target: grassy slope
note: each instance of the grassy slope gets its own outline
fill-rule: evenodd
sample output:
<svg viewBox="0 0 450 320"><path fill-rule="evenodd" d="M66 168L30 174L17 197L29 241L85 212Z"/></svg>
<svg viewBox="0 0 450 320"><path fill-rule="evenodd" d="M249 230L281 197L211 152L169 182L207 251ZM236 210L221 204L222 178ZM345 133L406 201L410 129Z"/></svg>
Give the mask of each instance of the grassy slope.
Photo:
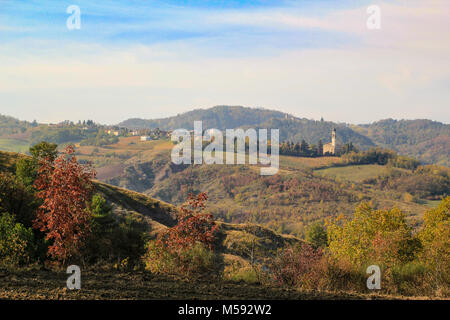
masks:
<svg viewBox="0 0 450 320"><path fill-rule="evenodd" d="M177 210L175 206L169 204L162 201L156 200L140 193L116 187L96 181L96 188L113 206L115 214L128 215L133 215L137 217L141 217L143 222L147 224L151 235L155 236L169 227L174 225ZM292 236L286 235L281 235L271 230L258 225L238 224L223 223L219 222L219 240L217 248L222 252L226 254L237 255L242 254L229 245L239 240L250 234L255 235L264 246L263 250L268 254L279 248L284 246L301 242L301 240Z"/></svg>
<svg viewBox="0 0 450 320"><path fill-rule="evenodd" d="M354 182L361 182L367 179L374 178L378 177L379 175L387 173L388 169L386 166L376 165L356 165L354 166L338 167L334 167L316 170L315 172L320 175L331 178L336 179L336 178L340 179L347 180Z"/></svg>

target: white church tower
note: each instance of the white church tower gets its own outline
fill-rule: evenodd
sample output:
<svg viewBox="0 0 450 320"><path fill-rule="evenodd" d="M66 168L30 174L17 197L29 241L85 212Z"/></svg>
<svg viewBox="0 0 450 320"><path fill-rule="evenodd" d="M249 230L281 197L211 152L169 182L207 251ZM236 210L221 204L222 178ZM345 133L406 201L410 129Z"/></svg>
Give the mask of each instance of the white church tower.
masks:
<svg viewBox="0 0 450 320"><path fill-rule="evenodd" d="M335 148L336 146L336 128L333 128L332 133L332 140L331 142L333 147Z"/></svg>
<svg viewBox="0 0 450 320"><path fill-rule="evenodd" d="M323 146L323 154L326 155L335 155L337 152L338 147L336 144L336 128L333 128L331 138L331 143L328 143Z"/></svg>

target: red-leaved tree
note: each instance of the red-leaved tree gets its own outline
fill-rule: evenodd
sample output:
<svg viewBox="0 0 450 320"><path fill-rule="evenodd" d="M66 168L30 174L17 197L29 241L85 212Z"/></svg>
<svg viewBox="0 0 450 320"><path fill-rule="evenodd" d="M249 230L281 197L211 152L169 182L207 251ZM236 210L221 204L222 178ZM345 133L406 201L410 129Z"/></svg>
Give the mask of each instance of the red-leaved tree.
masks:
<svg viewBox="0 0 450 320"><path fill-rule="evenodd" d="M73 146L68 146L63 154L53 161L49 158L41 159L38 171L38 176L34 184L35 188L38 190L37 195L42 200L42 204L38 209L36 218L33 226L46 233L46 239L52 241L49 249L48 254L57 259L64 262L66 259L76 255L90 231L89 223L91 216L90 210L88 210L88 204L91 198L93 187L91 179L95 178L95 172L90 164L84 165L79 163L74 155L74 150Z"/></svg>
<svg viewBox="0 0 450 320"><path fill-rule="evenodd" d="M189 194L187 201L181 208L177 225L169 229L160 237L159 242L164 245L170 250L184 249L190 247L200 242L212 250L215 237L215 233L219 227L215 223L212 215L208 213L203 213L207 199L207 193L200 193L197 195Z"/></svg>

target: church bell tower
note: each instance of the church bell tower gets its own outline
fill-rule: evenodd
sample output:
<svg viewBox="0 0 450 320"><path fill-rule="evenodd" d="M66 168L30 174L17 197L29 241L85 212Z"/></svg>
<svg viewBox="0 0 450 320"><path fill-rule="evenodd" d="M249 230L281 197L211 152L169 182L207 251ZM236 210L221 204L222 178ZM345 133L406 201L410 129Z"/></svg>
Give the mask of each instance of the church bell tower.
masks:
<svg viewBox="0 0 450 320"><path fill-rule="evenodd" d="M332 142L331 142L333 147L337 146L336 145L336 129L335 127L332 131Z"/></svg>

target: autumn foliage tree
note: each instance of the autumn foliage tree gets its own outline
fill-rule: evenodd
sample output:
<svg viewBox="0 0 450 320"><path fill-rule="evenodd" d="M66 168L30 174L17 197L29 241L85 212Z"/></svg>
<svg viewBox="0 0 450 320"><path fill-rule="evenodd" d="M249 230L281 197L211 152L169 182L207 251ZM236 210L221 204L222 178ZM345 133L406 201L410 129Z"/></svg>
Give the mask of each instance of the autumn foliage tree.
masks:
<svg viewBox="0 0 450 320"><path fill-rule="evenodd" d="M210 249L213 248L214 237L217 227L211 214L203 212L207 198L207 193L201 193L197 195L189 194L189 195L186 203L182 205L178 219L177 225L167 230L158 240L171 249L181 249L191 247L197 243L202 243Z"/></svg>
<svg viewBox="0 0 450 320"><path fill-rule="evenodd" d="M445 198L444 198L438 207L427 211L424 216L424 223L419 233L419 238L422 240L423 250L420 257L433 271L434 279L437 287L444 283L448 284L450 281L450 196Z"/></svg>
<svg viewBox="0 0 450 320"><path fill-rule="evenodd" d="M332 222L328 221L328 234L329 250L332 256L338 259L346 259L354 265L361 267L365 264L371 262L381 263L387 267L400 263L412 261L419 247L418 241L413 237L412 230L407 224L405 214L398 209L394 208L391 210L375 210L367 203L363 203L356 208L354 216L352 220L346 221L341 225L336 221Z"/></svg>
<svg viewBox="0 0 450 320"><path fill-rule="evenodd" d="M89 227L91 215L88 206L92 196L93 186L91 181L95 176L95 172L90 165L83 165L79 163L74 155L74 150L73 146L68 146L65 150L65 152L53 161L50 157L45 157L40 160L37 179L35 181L34 186L38 190L37 197L41 199L42 203L37 211L37 215L33 226L46 233L46 239L52 241L47 254L63 262L69 258L75 256L78 252L90 231Z"/></svg>
<svg viewBox="0 0 450 320"><path fill-rule="evenodd" d="M156 241L149 242L146 258L146 266L150 271L158 273L173 274L188 276L200 276L204 274L212 275L217 269L216 256L212 249L213 249L215 238L215 234L218 228L211 214L203 212L207 198L207 193L201 193L197 195L189 194L187 201L181 208L179 217L176 225L160 235Z"/></svg>

